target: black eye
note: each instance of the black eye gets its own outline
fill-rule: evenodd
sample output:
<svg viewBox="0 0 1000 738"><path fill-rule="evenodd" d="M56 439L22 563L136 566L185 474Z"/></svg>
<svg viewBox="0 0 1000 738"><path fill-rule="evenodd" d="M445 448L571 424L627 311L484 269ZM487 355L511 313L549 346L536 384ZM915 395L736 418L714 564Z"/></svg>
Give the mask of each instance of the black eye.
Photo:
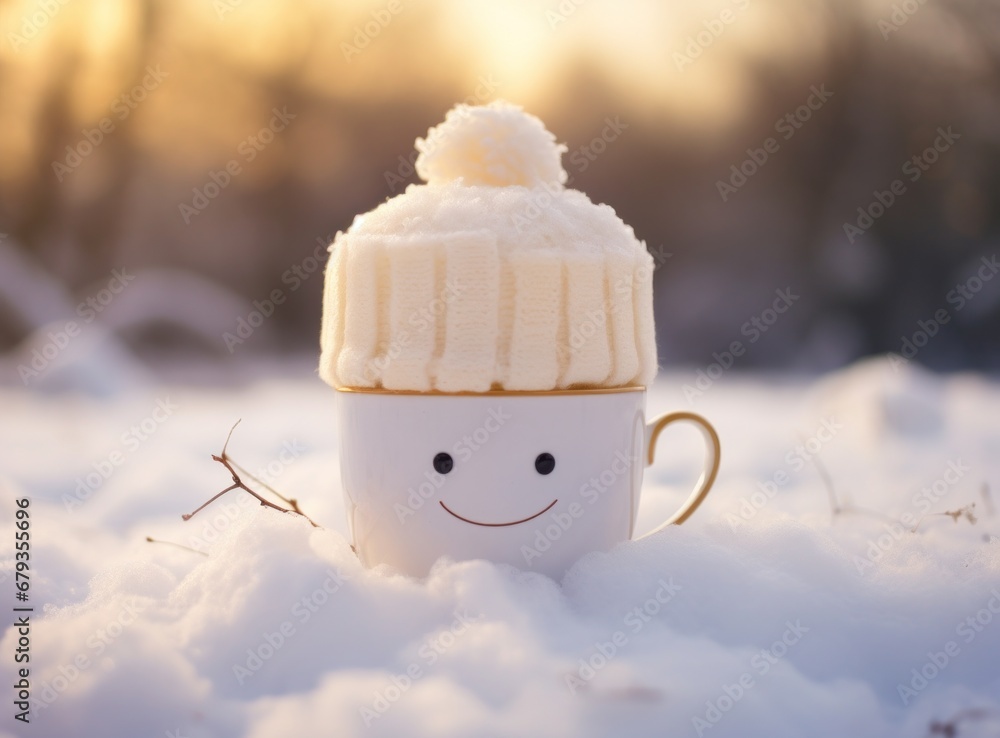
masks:
<svg viewBox="0 0 1000 738"><path fill-rule="evenodd" d="M542 475L548 475L555 469L555 459L550 453L544 452L535 457L535 468L538 473Z"/></svg>
<svg viewBox="0 0 1000 738"><path fill-rule="evenodd" d="M445 452L440 452L434 457L433 462L434 469L441 474L447 474L454 468L454 462L452 456Z"/></svg>

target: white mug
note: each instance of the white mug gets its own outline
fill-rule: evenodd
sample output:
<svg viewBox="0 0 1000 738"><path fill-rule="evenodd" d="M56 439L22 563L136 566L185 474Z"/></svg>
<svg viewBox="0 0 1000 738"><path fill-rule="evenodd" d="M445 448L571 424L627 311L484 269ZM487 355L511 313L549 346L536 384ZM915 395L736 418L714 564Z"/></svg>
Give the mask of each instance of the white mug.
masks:
<svg viewBox="0 0 1000 738"><path fill-rule="evenodd" d="M701 417L687 411L663 415L646 424L644 387L536 392L428 393L340 388L337 403L341 474L353 547L365 566L385 564L402 573L423 577L441 556L454 560L485 559L558 578L581 556L631 539L637 516L643 469L652 461L658 435L665 426L676 421L690 421L703 431L707 449L704 472L682 508L647 536L687 519L705 498L717 475L721 449L715 429Z"/></svg>

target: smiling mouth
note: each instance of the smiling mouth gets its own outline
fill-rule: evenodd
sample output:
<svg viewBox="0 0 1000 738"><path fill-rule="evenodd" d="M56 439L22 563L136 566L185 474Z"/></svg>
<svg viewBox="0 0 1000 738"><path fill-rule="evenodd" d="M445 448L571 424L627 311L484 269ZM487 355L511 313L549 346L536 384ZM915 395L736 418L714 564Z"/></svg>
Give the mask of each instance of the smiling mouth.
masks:
<svg viewBox="0 0 1000 738"><path fill-rule="evenodd" d="M528 517L516 521L501 523L485 523L472 520L459 515L447 507L444 502L439 500L439 504L450 514L458 519L471 524L487 527L502 527L511 526L527 522L540 516L552 508L559 500L555 499L546 507L542 510Z"/></svg>

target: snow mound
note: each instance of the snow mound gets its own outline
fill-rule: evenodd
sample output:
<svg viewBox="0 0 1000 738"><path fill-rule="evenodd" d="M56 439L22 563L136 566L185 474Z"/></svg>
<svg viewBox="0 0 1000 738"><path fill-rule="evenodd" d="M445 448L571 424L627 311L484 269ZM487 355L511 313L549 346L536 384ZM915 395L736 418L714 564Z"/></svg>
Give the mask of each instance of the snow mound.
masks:
<svg viewBox="0 0 1000 738"><path fill-rule="evenodd" d="M997 487L1000 387L976 377L935 378L938 422L923 428L917 441L893 423L881 424L878 453L870 453L869 408L855 396L885 397L871 371L855 367L812 388L794 388L735 376L721 381L694 407L717 423L725 458L718 487L689 523L578 561L561 582L481 561L440 563L423 581L360 567L346 540L330 417L331 393L313 377L268 382L233 391L170 387L175 412L154 431L76 505L65 499L154 404L149 396L81 397L71 403L0 387L0 403L18 422L0 424L0 516L11 521L16 497L32 497L32 726L5 721L0 736L61 735L226 737L337 736L926 736L935 721L963 736L996 735L1000 724L1000 526L982 485ZM208 458L242 415L229 450L240 462L296 497L323 529L232 492L186 523L178 519L228 483L228 474ZM647 530L683 499L697 461L686 456L698 441L677 432L648 471L638 526ZM682 377L668 376L650 392L650 413L683 408ZM8 624L0 642L0 679L12 685L17 632ZM147 535L192 546L207 555L144 542ZM939 515L976 503L974 520ZM10 603L12 562L0 567ZM826 470L837 505L832 505L816 461ZM839 405L828 391L830 381L843 387Z"/></svg>

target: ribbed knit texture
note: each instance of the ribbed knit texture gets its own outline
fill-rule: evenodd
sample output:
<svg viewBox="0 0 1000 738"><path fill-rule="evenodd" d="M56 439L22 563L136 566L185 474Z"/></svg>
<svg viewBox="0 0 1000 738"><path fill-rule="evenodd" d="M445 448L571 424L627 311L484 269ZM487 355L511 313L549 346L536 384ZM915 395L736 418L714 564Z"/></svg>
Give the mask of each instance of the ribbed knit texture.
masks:
<svg viewBox="0 0 1000 738"><path fill-rule="evenodd" d="M652 299L653 258L609 206L593 204L583 193L563 188L554 172L561 150L539 121L509 106L455 112L427 138L437 146L421 157L437 156L439 171L460 172L463 159L445 148L455 138L465 153L512 145L503 138L513 125L511 109L530 121L516 136L520 150L499 156L508 166L547 154L552 159L538 164L520 178L532 186L483 183L489 173L515 171L475 162L468 164L474 176L412 187L356 220L347 231L336 234L326 272L319 375L332 386L444 392L482 392L494 389L538 391L576 387L614 387L650 384L657 371ZM488 129L502 111L502 117L479 148L470 144L470 130ZM418 161L425 172L435 162ZM539 181L538 171L556 181Z"/></svg>

